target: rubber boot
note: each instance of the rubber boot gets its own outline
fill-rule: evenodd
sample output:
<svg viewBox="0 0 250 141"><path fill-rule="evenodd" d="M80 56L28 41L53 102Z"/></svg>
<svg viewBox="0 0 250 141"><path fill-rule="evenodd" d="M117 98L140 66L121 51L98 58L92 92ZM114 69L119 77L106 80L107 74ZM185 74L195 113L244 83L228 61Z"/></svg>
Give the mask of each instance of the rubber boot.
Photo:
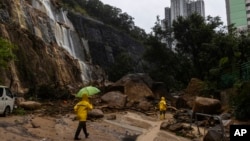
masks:
<svg viewBox="0 0 250 141"><path fill-rule="evenodd" d="M163 115L160 115L160 120L163 120L164 116L163 118Z"/></svg>

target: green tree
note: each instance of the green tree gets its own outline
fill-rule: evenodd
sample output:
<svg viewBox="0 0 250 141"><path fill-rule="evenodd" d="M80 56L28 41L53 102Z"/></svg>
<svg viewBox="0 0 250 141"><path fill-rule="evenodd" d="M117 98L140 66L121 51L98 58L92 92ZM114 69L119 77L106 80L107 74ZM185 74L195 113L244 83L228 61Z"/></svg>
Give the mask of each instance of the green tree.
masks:
<svg viewBox="0 0 250 141"><path fill-rule="evenodd" d="M133 37L138 40L142 41L146 41L145 40L148 36L145 31L145 30L142 29L137 26L134 26L133 29L131 29L130 33L132 37Z"/></svg>
<svg viewBox="0 0 250 141"><path fill-rule="evenodd" d="M236 118L236 119L243 120L249 120L250 114L250 102L249 104L250 96L249 92L250 90L250 83L249 81L247 82L242 83L242 84L238 89L238 94L236 95L231 95L230 102L231 100L231 106L232 106L234 110L234 114Z"/></svg>
<svg viewBox="0 0 250 141"><path fill-rule="evenodd" d="M190 63L180 55L174 52L164 44L159 41L159 38L153 35L150 35L147 39L146 43L147 47L143 57L148 63L149 64L145 66L144 70L156 81L160 81L165 83L166 87L170 90L178 90L184 88L189 80L190 76L190 71L192 70L190 67Z"/></svg>
<svg viewBox="0 0 250 141"><path fill-rule="evenodd" d="M182 17L178 17L178 19L177 20L173 22L173 26L174 38L177 40L176 51L181 54L185 56L192 61L195 71L193 75L195 77L197 77L203 80L208 73L208 70L214 66L214 64L218 64L218 60L213 60L207 59L211 57L212 57L214 52L217 50L216 46L212 45L211 43L216 33L216 28L218 28L222 23L218 17L214 18L208 17L207 21L206 22L204 18L197 14L192 14L192 15L186 18Z"/></svg>
<svg viewBox="0 0 250 141"><path fill-rule="evenodd" d="M1 37L0 38L0 66L5 68L6 67L7 67L8 62L12 60L12 58L13 60L15 56L12 51L14 49L14 45L9 41Z"/></svg>
<svg viewBox="0 0 250 141"><path fill-rule="evenodd" d="M160 81L165 83L166 87L170 90L179 90L185 87L188 83L190 79L193 69L192 63L190 61L187 57L171 49L171 44L173 40L172 36L171 38L172 33L172 29L168 27L164 29L162 28L161 23L161 22L158 15L156 18L155 26L152 28L153 30L149 36L148 34L148 37L145 43L146 47L146 50L143 57L148 63L148 65L145 65L145 71L150 74L151 77L156 81ZM161 42L165 40L166 42ZM170 40L170 45L169 43Z"/></svg>
<svg viewBox="0 0 250 141"><path fill-rule="evenodd" d="M129 56L130 55L126 53L122 53L120 54L115 58L116 62L112 65L108 71L109 76L109 80L113 81L117 81L118 80L123 76L127 74L132 73L134 72L133 67L134 69L134 64L136 64L132 61L134 60Z"/></svg>
<svg viewBox="0 0 250 141"><path fill-rule="evenodd" d="M126 13L127 12L122 12L122 10L120 9L107 4L102 3L100 0L60 0L63 6L75 12L77 12L86 16L91 16L91 17L103 22L108 25L118 29L126 33L139 40L143 41L146 37L146 33L145 31L134 24L134 18Z"/></svg>
<svg viewBox="0 0 250 141"><path fill-rule="evenodd" d="M250 61L250 35L248 34L241 34L239 39L239 43L238 47L239 46L238 48L240 53L240 63L244 63Z"/></svg>

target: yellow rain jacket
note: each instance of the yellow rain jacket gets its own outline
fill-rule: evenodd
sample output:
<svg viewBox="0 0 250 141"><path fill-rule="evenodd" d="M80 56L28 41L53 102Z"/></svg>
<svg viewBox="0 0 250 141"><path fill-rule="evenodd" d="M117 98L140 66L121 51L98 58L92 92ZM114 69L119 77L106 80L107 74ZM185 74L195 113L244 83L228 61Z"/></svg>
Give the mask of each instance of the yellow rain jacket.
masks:
<svg viewBox="0 0 250 141"><path fill-rule="evenodd" d="M167 107L167 105L166 101L164 97L161 97L161 99L159 103L159 110L162 111L166 111Z"/></svg>
<svg viewBox="0 0 250 141"><path fill-rule="evenodd" d="M86 121L87 119L87 117L88 111L93 109L93 108L92 104L89 103L88 96L85 94L83 94L82 100L75 105L74 108L75 113L76 111L77 117L79 120L80 121Z"/></svg>

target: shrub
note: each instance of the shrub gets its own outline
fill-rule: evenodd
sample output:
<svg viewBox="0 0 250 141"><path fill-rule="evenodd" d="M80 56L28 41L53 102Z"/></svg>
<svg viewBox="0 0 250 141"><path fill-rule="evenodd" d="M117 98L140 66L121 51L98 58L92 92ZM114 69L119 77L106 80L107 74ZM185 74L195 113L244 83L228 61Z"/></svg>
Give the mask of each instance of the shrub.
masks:
<svg viewBox="0 0 250 141"><path fill-rule="evenodd" d="M249 104L250 98L250 82L247 82L243 83L241 87L238 90L238 95L232 96L231 99L231 105L233 106L234 110L234 112L236 119L242 120L246 120L249 119L250 115L250 102Z"/></svg>
<svg viewBox="0 0 250 141"><path fill-rule="evenodd" d="M20 115L25 115L26 113L26 112L23 108L19 107L14 109L13 110L13 114Z"/></svg>

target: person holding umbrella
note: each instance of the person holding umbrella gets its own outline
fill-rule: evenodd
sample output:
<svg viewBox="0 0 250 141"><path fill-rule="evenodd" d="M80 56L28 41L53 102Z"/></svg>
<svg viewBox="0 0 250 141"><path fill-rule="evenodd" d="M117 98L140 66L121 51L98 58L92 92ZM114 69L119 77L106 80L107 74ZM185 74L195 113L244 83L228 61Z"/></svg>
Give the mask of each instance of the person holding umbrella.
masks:
<svg viewBox="0 0 250 141"><path fill-rule="evenodd" d="M77 129L75 133L74 140L80 140L82 139L78 137L81 131L82 128L85 135L86 139L87 137L88 139L89 133L87 132L86 123L88 111L93 109L93 105L90 103L89 102L88 95L87 93L83 93L82 96L82 100L75 105L74 108L75 113L76 111L77 117L79 121Z"/></svg>

